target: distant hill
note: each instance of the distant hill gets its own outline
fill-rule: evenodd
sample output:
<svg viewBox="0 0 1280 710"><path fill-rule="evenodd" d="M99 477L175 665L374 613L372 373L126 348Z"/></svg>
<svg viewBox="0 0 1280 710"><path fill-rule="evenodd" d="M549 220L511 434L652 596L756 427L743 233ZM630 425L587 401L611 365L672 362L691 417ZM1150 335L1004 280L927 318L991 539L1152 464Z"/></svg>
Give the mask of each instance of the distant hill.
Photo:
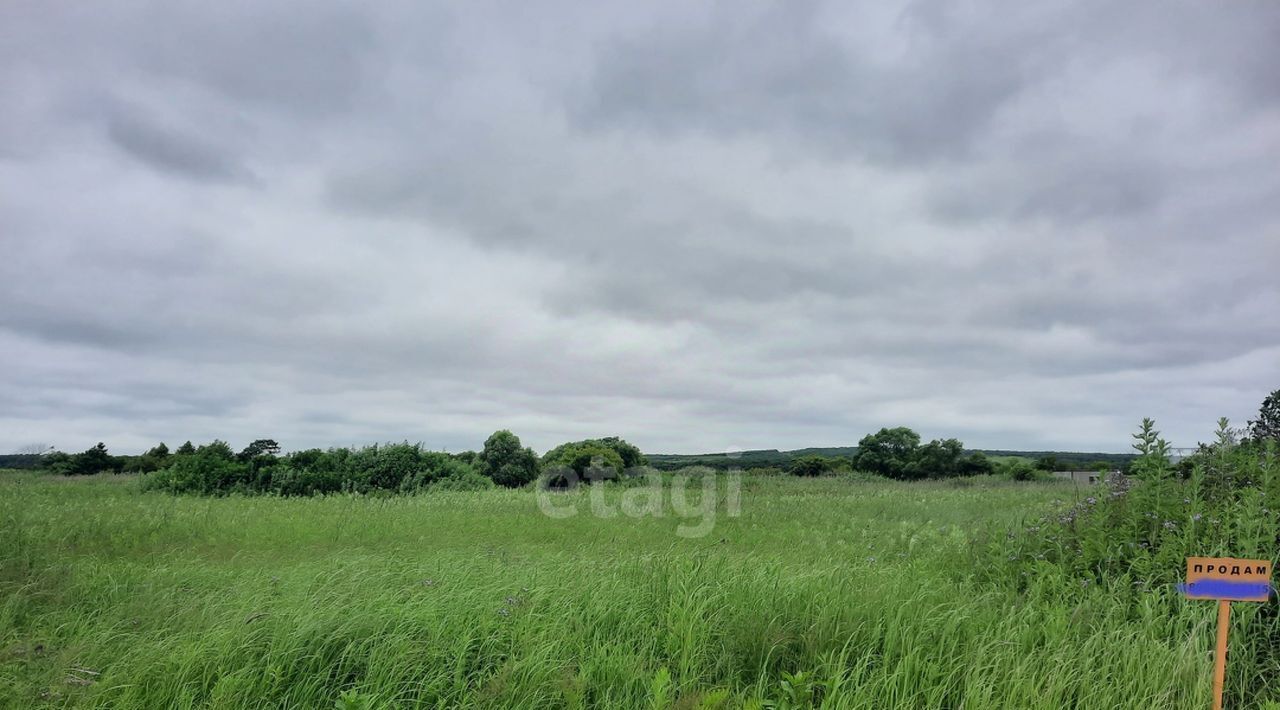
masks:
<svg viewBox="0 0 1280 710"><path fill-rule="evenodd" d="M40 463L40 456L31 454L10 454L6 455L0 455L0 469L32 469L38 467Z"/></svg>
<svg viewBox="0 0 1280 710"><path fill-rule="evenodd" d="M728 453L713 453L688 455L670 454L647 454L650 465L660 470L674 470L690 466L705 466L720 470L735 468L743 469L772 467L785 468L796 458L812 455L820 455L828 457L850 458L858 451L856 446L840 447L815 447L784 451L774 449L756 450ZM1057 460L1059 469L1086 468L1101 461L1118 468L1124 468L1136 455L1093 452L1032 451L1002 450L967 450L966 452L979 451L992 458L1020 457L1033 461L1046 457L1053 457Z"/></svg>

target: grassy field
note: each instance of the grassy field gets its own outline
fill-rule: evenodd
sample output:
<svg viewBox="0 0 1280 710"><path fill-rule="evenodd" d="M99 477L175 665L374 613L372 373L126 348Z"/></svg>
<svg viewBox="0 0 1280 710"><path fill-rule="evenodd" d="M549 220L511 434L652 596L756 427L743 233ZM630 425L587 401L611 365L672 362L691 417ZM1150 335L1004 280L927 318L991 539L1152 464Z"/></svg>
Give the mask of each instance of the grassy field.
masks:
<svg viewBox="0 0 1280 710"><path fill-rule="evenodd" d="M1026 589L985 581L984 568L997 564L1006 532L1087 492L1062 483L1013 484L992 480L909 484L838 479L746 479L738 518L719 516L705 538L679 538L676 517L599 519L587 513L587 491L559 494L581 504L582 513L560 521L543 515L532 492L507 490L381 498L197 498L140 492L130 477L59 478L0 472L0 703L10 707L531 707L1119 708L1208 707L1213 605L1181 602L1171 590L1152 590L1149 602L1118 603L1111 591L1066 579L1053 565L1030 565Z"/></svg>

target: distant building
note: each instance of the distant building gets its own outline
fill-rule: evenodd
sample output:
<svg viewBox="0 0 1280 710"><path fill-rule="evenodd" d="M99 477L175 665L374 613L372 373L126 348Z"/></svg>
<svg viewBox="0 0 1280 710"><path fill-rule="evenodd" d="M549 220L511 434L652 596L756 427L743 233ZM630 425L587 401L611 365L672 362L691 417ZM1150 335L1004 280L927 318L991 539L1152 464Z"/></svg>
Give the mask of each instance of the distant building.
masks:
<svg viewBox="0 0 1280 710"><path fill-rule="evenodd" d="M1079 484L1095 484L1101 482L1106 474L1098 471L1054 471L1053 476L1059 478L1069 480Z"/></svg>

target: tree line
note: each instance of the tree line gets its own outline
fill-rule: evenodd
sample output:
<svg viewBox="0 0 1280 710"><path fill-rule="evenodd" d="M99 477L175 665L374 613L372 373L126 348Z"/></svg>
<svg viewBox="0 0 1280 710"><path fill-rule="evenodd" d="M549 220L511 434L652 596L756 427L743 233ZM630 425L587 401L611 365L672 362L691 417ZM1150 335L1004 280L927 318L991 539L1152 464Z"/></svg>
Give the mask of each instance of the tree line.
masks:
<svg viewBox="0 0 1280 710"><path fill-rule="evenodd" d="M57 451L21 453L37 461L38 467L57 474L141 473L147 489L212 494L233 492L311 495L338 492L409 492L427 489L470 489L525 486L541 479L549 485L617 478L648 465L649 460L635 445L615 436L564 443L540 457L509 430L499 430L487 438L480 452L445 453L405 442L352 448L309 449L281 455L281 446L273 439L257 439L238 452L220 439L197 447L189 441L172 451L163 443L138 456L114 456L102 442L76 455ZM725 458L750 472L815 476L855 471L901 481L997 474L1020 480L1040 477L1064 465L1055 456L1043 456L1033 463L1021 458L997 462L980 451L967 452L960 440L952 438L922 442L920 435L908 427L893 427L863 437L850 456L801 455L781 466L756 467L762 457ZM1280 393L1278 389L1264 400L1257 417L1237 436L1243 440L1266 441L1280 439ZM1089 469L1129 468L1097 460Z"/></svg>

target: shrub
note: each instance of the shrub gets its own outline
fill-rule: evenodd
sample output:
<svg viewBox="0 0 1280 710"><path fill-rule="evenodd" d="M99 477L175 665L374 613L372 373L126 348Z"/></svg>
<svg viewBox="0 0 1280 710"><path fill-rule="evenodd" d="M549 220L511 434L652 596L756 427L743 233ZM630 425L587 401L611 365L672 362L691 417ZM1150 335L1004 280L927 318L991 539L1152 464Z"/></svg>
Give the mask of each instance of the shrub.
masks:
<svg viewBox="0 0 1280 710"><path fill-rule="evenodd" d="M60 472L66 475L92 475L107 472L119 473L122 469L123 463L121 459L110 455L104 443L100 442L84 452L71 456L64 467L60 467Z"/></svg>
<svg viewBox="0 0 1280 710"><path fill-rule="evenodd" d="M934 440L914 451L906 468L907 478L950 478L961 474L961 459L963 452L963 444L955 438L943 440Z"/></svg>
<svg viewBox="0 0 1280 710"><path fill-rule="evenodd" d="M820 476L833 470L835 462L821 455L809 455L798 458L792 462L788 469L790 475L809 477Z"/></svg>
<svg viewBox="0 0 1280 710"><path fill-rule="evenodd" d="M983 452L975 452L959 461L959 475L965 476L988 475L995 472L995 465Z"/></svg>
<svg viewBox="0 0 1280 710"><path fill-rule="evenodd" d="M345 449L334 449L326 451L317 448L291 453L273 470L271 488L276 493L282 495L311 495L333 493L343 490L346 479L344 463L349 451Z"/></svg>
<svg viewBox="0 0 1280 710"><path fill-rule="evenodd" d="M474 467L466 463L456 460L451 462L445 475L427 486L428 491L473 491L493 489L497 485L493 480L477 471Z"/></svg>
<svg viewBox="0 0 1280 710"><path fill-rule="evenodd" d="M438 459L432 460L425 455L434 452L424 452L420 445L404 442L399 444L372 445L351 452L344 461L343 472L349 490L360 493L367 493L378 490L389 491L420 487L434 480L433 470L441 465L448 458L446 454L436 454Z"/></svg>
<svg viewBox="0 0 1280 710"><path fill-rule="evenodd" d="M532 449L522 447L519 438L508 430L501 430L491 435L485 442L483 449L475 458L480 472L499 485L510 487L522 486L536 480L538 473L538 459Z"/></svg>
<svg viewBox="0 0 1280 710"><path fill-rule="evenodd" d="M1132 475L1110 474L1099 492L1027 528L1029 534L1013 540L1015 558L1031 557L1059 565L1088 584L1128 576L1151 586L1178 581L1185 556L1230 550L1233 556L1272 558L1280 539L1280 521L1273 511L1280 510L1280 447L1273 443L1212 444L1198 457L1187 479L1177 476L1154 429L1147 427L1152 434L1138 443L1148 451L1134 462Z"/></svg>
<svg viewBox="0 0 1280 710"><path fill-rule="evenodd" d="M585 440L563 444L548 452L543 458L541 463L544 470L551 469L564 469L573 472L579 481L593 481L619 478L624 469L623 459L614 448L598 440ZM547 485L556 486L562 484L563 474L557 473L552 475L553 480L547 482Z"/></svg>
<svg viewBox="0 0 1280 710"><path fill-rule="evenodd" d="M146 476L143 480L143 489L156 489L179 493L195 493L207 495L230 492L234 490L247 490L250 470L248 464L237 462L226 442L216 441L208 445L201 446L191 454L173 457L173 462L166 468Z"/></svg>
<svg viewBox="0 0 1280 710"><path fill-rule="evenodd" d="M996 469L997 473L1014 481L1020 481L1043 480L1052 476L1049 473L1037 468L1031 463L1023 459L1011 459L1001 462Z"/></svg>

